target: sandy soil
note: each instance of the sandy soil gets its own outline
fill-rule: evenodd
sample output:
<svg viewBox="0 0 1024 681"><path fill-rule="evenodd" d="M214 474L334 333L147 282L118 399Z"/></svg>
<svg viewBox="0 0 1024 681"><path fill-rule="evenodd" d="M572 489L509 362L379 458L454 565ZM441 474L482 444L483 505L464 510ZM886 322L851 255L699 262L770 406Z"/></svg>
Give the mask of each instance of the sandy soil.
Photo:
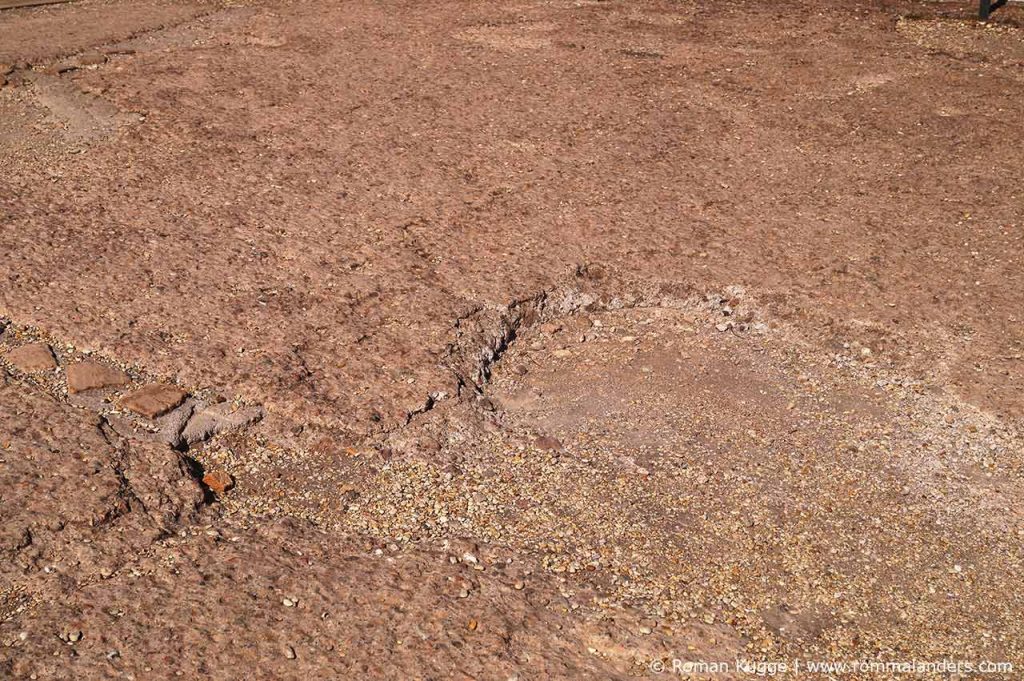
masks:
<svg viewBox="0 0 1024 681"><path fill-rule="evenodd" d="M1024 662L1019 581L1023 575L1024 241L1020 172L1024 149L1024 9L1009 6L987 27L972 22L968 3L782 1L721 3L558 0L497 3L88 0L0 13L0 550L0 675L20 678L235 678L242 667L258 678L597 678L653 675L652 660L944 659Z"/></svg>

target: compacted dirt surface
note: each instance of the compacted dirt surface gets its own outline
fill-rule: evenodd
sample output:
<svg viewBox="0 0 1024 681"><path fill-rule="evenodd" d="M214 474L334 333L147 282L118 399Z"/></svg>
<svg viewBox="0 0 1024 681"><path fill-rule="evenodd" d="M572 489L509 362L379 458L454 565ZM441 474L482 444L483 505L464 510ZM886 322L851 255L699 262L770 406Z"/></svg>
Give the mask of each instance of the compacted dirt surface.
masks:
<svg viewBox="0 0 1024 681"><path fill-rule="evenodd" d="M0 679L587 678L1020 678L1024 656L1024 8L1009 5L981 26L970 2L566 0L457 2L87 0L0 11ZM807 665L859 661L877 666L816 672Z"/></svg>

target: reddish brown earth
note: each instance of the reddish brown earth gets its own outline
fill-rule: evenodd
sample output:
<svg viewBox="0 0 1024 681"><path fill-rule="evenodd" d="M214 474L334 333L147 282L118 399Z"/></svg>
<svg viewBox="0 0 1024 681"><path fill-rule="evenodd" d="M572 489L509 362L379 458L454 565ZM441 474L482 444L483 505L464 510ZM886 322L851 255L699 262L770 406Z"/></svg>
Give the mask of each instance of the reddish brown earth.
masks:
<svg viewBox="0 0 1024 681"><path fill-rule="evenodd" d="M0 535L0 677L25 678L297 678L586 678L654 675L651 662L823 659L1003 661L1024 669L1024 601L1015 586L1024 576L1024 397L1024 214L1019 178L1024 156L1024 8L1003 8L988 27L971 22L971 3L557 0L499 3L89 0L0 12Z"/></svg>

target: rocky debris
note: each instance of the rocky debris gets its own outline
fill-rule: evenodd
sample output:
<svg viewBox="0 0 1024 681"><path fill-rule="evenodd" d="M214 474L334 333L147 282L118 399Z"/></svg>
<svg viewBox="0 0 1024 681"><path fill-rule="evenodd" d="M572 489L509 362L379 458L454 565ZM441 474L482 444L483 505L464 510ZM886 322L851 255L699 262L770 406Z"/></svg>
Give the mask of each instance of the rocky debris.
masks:
<svg viewBox="0 0 1024 681"><path fill-rule="evenodd" d="M122 406L149 419L154 419L167 413L182 403L186 397L187 393L176 386L154 383L145 386L125 396L121 402Z"/></svg>
<svg viewBox="0 0 1024 681"><path fill-rule="evenodd" d="M221 495L233 488L235 483L234 479L228 472L221 470L216 470L204 475L201 482L217 495Z"/></svg>
<svg viewBox="0 0 1024 681"><path fill-rule="evenodd" d="M767 655L871 656L871 642L940 654L971 649L978 627L996 627L1009 635L990 645L999 659L1022 659L1016 636L1020 597L1000 597L1002 575L1020 572L1018 535L1019 515L1010 501L1021 493L1020 435L985 436L999 423L975 412L972 419L955 399L941 409L904 383L859 362L836 366L830 356L810 351L783 322L775 320L765 335L715 332L721 310L698 307L591 310L594 336L570 359L553 356L550 343L534 346L526 329L494 366L486 394L502 406L502 414L481 414L474 397L433 411L400 433L407 445L379 451L380 459L340 461L340 447L327 455L243 447L215 461L240 475L243 485L224 505L261 511L303 514L327 525L397 543L431 541L460 531L533 557L575 589L593 589L614 604L641 604L652 621L636 627L641 635L691 620L736 629ZM575 456L535 455L539 433L559 433ZM957 593L957 600L927 599L901 611L901 594L933 587L939 593ZM474 570L487 566L477 547L459 547L450 558ZM818 548L837 538L864 551L850 562ZM444 442L442 456L407 456L414 444L431 436ZM451 584L449 597L471 603L478 593L470 580ZM864 619L850 623L847 597L834 588L839 583L856 594ZM337 499L345 485L359 485L357 504ZM509 586L529 593L531 577L518 573ZM879 579L878 561L900 566L897 572ZM780 625L769 614L781 607L793 617ZM930 571L938 560L950 567L948 575ZM972 470L992 472L984 485ZM514 369L525 364L532 368L526 377ZM490 623L471 612L485 632ZM733 317L744 308L730 301ZM485 427L500 416L500 428ZM986 566L970 571L971 560Z"/></svg>
<svg viewBox="0 0 1024 681"><path fill-rule="evenodd" d="M65 678L70 667L81 681L112 677L110 650L119 651L115 676L127 678L200 678L219 681L237 678L241 668L258 678L434 678L625 679L644 672L651 660L689 649L728 660L743 647L725 628L694 624L638 634L643 615L629 609L605 610L590 593L576 593L552 575L532 574L524 590L511 587L529 570L520 558L496 548L476 553L479 563L465 563L438 542L391 547L342 534L325 533L304 522L265 520L250 528L227 516L213 525L198 525L160 540L150 551L107 580L96 581L45 600L0 623L0 673L10 678ZM75 659L69 661L69 644L57 634L72 631L86 632L74 645ZM450 595L455 583L473 584L467 599ZM284 595L294 602L296 593L303 594L300 605L280 608Z"/></svg>
<svg viewBox="0 0 1024 681"><path fill-rule="evenodd" d="M503 404L504 432L464 435L459 479L410 471L402 475L401 499L425 499L409 514L437 514L480 529L480 536L545 553L545 567L560 574L591 575L602 591L625 603L657 596L650 613L730 623L752 639L752 648L793 655L871 656L873 644L897 650L971 651L978 627L1002 630L1005 636L984 654L1015 661L1022 656L1016 617L1023 600L1005 595L1003 575L1020 571L1020 533L1020 515L1010 500L1024 492L1021 433L976 410L969 426L966 406L952 395L926 396L865 362L839 362L802 344L797 333L776 319L768 335L716 332L720 312L698 309L641 309L594 313L603 323L571 359L556 357L547 345L515 344L494 369L487 393ZM557 432L572 440L575 457L530 457L526 433ZM361 506L372 517L388 478L365 483ZM851 561L820 552L819 546L834 541L866 548ZM902 611L900 592L956 593L957 599L925 599ZM794 620L774 628L769 616L783 602ZM851 595L863 605L856 625L844 618ZM968 559L979 566L965 584ZM526 377L513 370L524 363L532 367ZM411 526L388 523L393 534ZM939 561L952 572L933 574ZM462 505L443 501L467 497L472 501ZM847 597L831 588L841 582ZM427 479L422 488L406 482ZM557 509L532 514L528 508Z"/></svg>
<svg viewBox="0 0 1024 681"><path fill-rule="evenodd" d="M58 636L61 640L67 643L72 644L79 642L83 638L83 633L80 629L69 628L66 630L61 632Z"/></svg>
<svg viewBox="0 0 1024 681"><path fill-rule="evenodd" d="M87 359L70 365L66 368L68 393L74 394L97 389L125 386L130 383L130 379L123 371L92 360Z"/></svg>
<svg viewBox="0 0 1024 681"><path fill-rule="evenodd" d="M33 373L51 371L57 368L57 363L50 346L44 343L30 343L13 349L6 354L5 359L16 368L26 373Z"/></svg>

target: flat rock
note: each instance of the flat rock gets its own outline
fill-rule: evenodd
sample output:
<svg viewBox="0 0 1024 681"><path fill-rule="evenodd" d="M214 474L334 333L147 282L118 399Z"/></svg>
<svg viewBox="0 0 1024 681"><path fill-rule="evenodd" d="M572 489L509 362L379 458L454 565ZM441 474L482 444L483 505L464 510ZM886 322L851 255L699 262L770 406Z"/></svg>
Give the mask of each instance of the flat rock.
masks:
<svg viewBox="0 0 1024 681"><path fill-rule="evenodd" d="M7 361L21 371L28 373L51 371L57 367L57 363L49 345L42 343L30 343L11 350L6 355Z"/></svg>
<svg viewBox="0 0 1024 681"><path fill-rule="evenodd" d="M206 474L203 478L202 481L210 490L219 495L223 494L234 486L234 478L228 473L221 470L217 470Z"/></svg>
<svg viewBox="0 0 1024 681"><path fill-rule="evenodd" d="M188 444L193 444L207 439L219 433L247 426L259 420L264 415L261 407L236 407L227 401L197 410L182 432L182 439Z"/></svg>
<svg viewBox="0 0 1024 681"><path fill-rule="evenodd" d="M154 419L170 411L182 403L186 396L186 392L175 386L164 384L149 384L127 395L122 401L122 406L149 419Z"/></svg>
<svg viewBox="0 0 1024 681"><path fill-rule="evenodd" d="M124 372L92 360L84 360L68 367L67 376L68 392L72 394L95 389L122 386L130 382L128 377Z"/></svg>

